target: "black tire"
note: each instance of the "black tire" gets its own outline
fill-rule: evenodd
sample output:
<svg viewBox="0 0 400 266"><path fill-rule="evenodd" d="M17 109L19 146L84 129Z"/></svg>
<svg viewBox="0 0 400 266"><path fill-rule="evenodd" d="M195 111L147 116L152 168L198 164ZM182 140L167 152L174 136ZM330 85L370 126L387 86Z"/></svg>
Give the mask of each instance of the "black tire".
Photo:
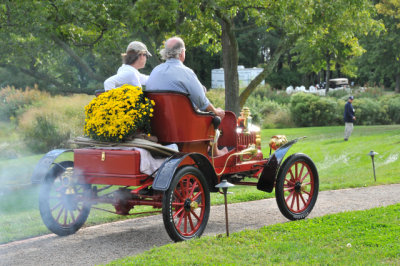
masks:
<svg viewBox="0 0 400 266"><path fill-rule="evenodd" d="M164 193L162 205L162 210L164 225L170 238L176 242L191 239L195 237L200 237L206 227L208 221L210 209L210 195L207 183L201 171L195 167L191 166L184 166L175 174L168 190Z"/></svg>
<svg viewBox="0 0 400 266"><path fill-rule="evenodd" d="M275 190L276 200L281 213L287 218L291 220L305 219L312 210L317 200L319 187L319 179L317 170L312 160L305 154L297 153L299 154L294 154L287 158L281 167L278 174Z"/></svg>
<svg viewBox="0 0 400 266"><path fill-rule="evenodd" d="M39 208L42 219L47 228L54 233L60 236L64 236L74 234L85 222L90 212L91 205L84 199L90 194L90 185L84 184L79 184L68 178L72 177L72 173L74 164L70 161L64 161L55 165L50 169L40 187L39 204Z"/></svg>

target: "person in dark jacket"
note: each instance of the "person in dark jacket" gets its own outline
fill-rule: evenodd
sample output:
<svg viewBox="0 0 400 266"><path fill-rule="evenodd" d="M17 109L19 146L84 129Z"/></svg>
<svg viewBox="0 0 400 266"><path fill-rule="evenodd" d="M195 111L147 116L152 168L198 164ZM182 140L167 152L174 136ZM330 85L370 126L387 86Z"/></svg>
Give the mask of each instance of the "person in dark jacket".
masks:
<svg viewBox="0 0 400 266"><path fill-rule="evenodd" d="M353 123L356 118L354 109L352 105L354 98L355 97L351 96L348 99L347 104L346 102L344 112L345 131L344 136L344 140L347 141L351 135L351 134L353 130Z"/></svg>

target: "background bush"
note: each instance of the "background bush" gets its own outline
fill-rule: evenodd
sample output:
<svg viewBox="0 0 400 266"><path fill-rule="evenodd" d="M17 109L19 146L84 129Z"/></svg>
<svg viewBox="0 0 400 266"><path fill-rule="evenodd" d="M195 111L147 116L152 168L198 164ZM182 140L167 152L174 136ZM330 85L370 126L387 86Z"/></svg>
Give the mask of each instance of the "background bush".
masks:
<svg viewBox="0 0 400 266"><path fill-rule="evenodd" d="M387 105L387 113L391 122L396 124L400 124L400 95L396 96L398 97L392 97L388 100Z"/></svg>
<svg viewBox="0 0 400 266"><path fill-rule="evenodd" d="M302 127L317 126L323 126L330 125L338 123L342 114L338 114L338 104L336 100L332 98L326 97L321 97L311 94L301 93L297 93L291 96L290 109L291 115L296 126Z"/></svg>
<svg viewBox="0 0 400 266"><path fill-rule="evenodd" d="M33 104L39 104L43 98L49 97L49 94L38 90L37 85L32 89L28 87L24 90L20 89L16 89L13 87L8 86L0 89L0 120L5 121L9 121L15 118L27 108Z"/></svg>
<svg viewBox="0 0 400 266"><path fill-rule="evenodd" d="M58 96L46 98L41 106L33 107L26 111L19 119L19 129L23 135L28 148L35 152L45 152L58 147L65 146L68 140L83 135L83 130L85 121L84 106L87 105L94 96L81 94L75 94L77 95L66 96Z"/></svg>
<svg viewBox="0 0 400 266"><path fill-rule="evenodd" d="M355 110L355 115L356 117L355 124L364 125L371 125L390 124L391 122L383 104L377 100L370 98L363 98L359 99L354 99L353 106Z"/></svg>
<svg viewBox="0 0 400 266"><path fill-rule="evenodd" d="M24 132L24 139L26 143L28 148L33 152L38 153L45 153L52 149L64 146L69 139L71 134L70 131L63 131L58 128L57 127L54 122L54 117L48 117L44 115L35 116L35 120L31 127L27 128Z"/></svg>

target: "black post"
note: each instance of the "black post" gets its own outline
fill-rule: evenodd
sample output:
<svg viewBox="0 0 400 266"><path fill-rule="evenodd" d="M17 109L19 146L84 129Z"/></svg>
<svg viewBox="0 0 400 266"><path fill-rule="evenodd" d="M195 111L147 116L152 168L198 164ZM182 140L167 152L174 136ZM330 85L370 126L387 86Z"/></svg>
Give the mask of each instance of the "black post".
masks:
<svg viewBox="0 0 400 266"><path fill-rule="evenodd" d="M227 199L227 188L223 188L224 197L225 211L226 228L226 233L229 238L229 228L228 223L229 225L228 218L228 214Z"/></svg>
<svg viewBox="0 0 400 266"><path fill-rule="evenodd" d="M218 184L214 187L216 187L220 189L222 188L224 196L225 211L226 229L227 236L229 237L229 228L228 223L229 225L228 218L228 213L227 196L227 192L229 187L233 187L234 185L228 182L225 179L221 181L222 182Z"/></svg>
<svg viewBox="0 0 400 266"><path fill-rule="evenodd" d="M379 153L377 153L372 150L371 149L370 153L367 154L371 157L373 169L374 177L375 183L376 181L376 176L375 169L374 160L374 156L378 154Z"/></svg>

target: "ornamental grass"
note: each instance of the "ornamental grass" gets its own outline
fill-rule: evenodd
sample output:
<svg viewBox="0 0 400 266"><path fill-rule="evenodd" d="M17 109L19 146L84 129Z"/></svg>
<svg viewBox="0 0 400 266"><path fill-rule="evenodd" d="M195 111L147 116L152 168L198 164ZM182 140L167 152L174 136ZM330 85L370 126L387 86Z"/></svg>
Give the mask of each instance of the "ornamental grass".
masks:
<svg viewBox="0 0 400 266"><path fill-rule="evenodd" d="M114 142L121 142L129 140L139 133L143 133L150 135L151 131L150 120L153 114L154 101L145 97L141 88L126 84L119 88L113 89L101 94L90 102L85 108L85 122L84 131L87 136L95 140Z"/></svg>

